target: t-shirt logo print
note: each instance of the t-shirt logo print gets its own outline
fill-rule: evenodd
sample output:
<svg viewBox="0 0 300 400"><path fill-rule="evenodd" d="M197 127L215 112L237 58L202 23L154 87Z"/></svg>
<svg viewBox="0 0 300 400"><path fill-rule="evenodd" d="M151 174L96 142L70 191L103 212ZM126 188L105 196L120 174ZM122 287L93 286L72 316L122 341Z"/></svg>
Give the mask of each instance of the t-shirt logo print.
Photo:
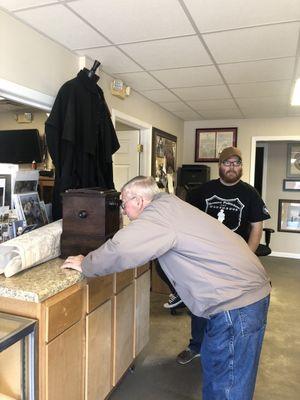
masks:
<svg viewBox="0 0 300 400"><path fill-rule="evenodd" d="M242 212L244 207L245 207L243 203L237 198L229 199L225 199L220 197L216 195L214 195L206 200L206 207L205 212L217 219L222 223L224 223L227 227L233 231L237 230L241 223Z"/></svg>

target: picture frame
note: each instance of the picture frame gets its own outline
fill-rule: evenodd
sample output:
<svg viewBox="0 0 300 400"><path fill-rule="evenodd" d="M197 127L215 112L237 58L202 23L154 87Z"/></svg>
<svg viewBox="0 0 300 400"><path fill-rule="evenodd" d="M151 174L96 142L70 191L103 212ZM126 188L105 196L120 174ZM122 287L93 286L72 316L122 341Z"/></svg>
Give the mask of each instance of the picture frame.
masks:
<svg viewBox="0 0 300 400"><path fill-rule="evenodd" d="M290 191L294 192L296 191L300 191L300 177L299 180L293 179L284 179L283 182L283 191Z"/></svg>
<svg viewBox="0 0 300 400"><path fill-rule="evenodd" d="M156 128L152 128L152 175L155 179L160 189L167 191L172 190L170 182L173 181L173 178L176 171L177 159L177 137L173 135Z"/></svg>
<svg viewBox="0 0 300 400"><path fill-rule="evenodd" d="M278 231L284 232L300 233L300 200L288 199L279 199L278 208Z"/></svg>
<svg viewBox="0 0 300 400"><path fill-rule="evenodd" d="M30 192L28 193L14 194L15 204L19 219L25 221L26 226L32 226L34 225L36 229L48 223L45 219L43 211L41 208L39 196L37 192Z"/></svg>
<svg viewBox="0 0 300 400"><path fill-rule="evenodd" d="M286 173L286 177L289 178L299 178L300 180L300 142L295 142L291 143L288 143L287 148L287 158Z"/></svg>
<svg viewBox="0 0 300 400"><path fill-rule="evenodd" d="M227 128L200 128L196 129L195 136L195 162L218 162L219 158L219 155L224 148L232 146L236 148L237 142L237 127L229 127Z"/></svg>

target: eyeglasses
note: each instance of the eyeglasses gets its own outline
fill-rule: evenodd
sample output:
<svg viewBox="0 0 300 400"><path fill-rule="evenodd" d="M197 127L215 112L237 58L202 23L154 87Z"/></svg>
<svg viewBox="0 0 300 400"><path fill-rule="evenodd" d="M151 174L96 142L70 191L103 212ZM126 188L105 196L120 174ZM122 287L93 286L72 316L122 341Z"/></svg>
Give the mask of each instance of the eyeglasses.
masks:
<svg viewBox="0 0 300 400"><path fill-rule="evenodd" d="M222 162L223 165L227 167L233 166L234 167L242 166L242 162L241 160L237 160L232 162L226 160Z"/></svg>
<svg viewBox="0 0 300 400"><path fill-rule="evenodd" d="M120 200L120 207L124 210L126 206L127 202L129 202L129 201L134 199L137 197L134 197L130 198L125 201Z"/></svg>

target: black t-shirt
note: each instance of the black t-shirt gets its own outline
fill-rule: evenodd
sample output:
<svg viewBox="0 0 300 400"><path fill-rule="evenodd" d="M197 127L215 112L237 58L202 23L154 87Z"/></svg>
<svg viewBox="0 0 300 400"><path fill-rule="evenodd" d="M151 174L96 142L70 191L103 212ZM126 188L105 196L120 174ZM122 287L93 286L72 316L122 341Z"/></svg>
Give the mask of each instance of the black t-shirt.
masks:
<svg viewBox="0 0 300 400"><path fill-rule="evenodd" d="M265 204L254 187L240 180L237 184L231 186L227 186L221 183L220 179L212 180L189 192L187 196L187 201L196 207L217 219L233 231L240 235L247 241L249 236L250 228L251 223L265 220L271 218Z"/></svg>

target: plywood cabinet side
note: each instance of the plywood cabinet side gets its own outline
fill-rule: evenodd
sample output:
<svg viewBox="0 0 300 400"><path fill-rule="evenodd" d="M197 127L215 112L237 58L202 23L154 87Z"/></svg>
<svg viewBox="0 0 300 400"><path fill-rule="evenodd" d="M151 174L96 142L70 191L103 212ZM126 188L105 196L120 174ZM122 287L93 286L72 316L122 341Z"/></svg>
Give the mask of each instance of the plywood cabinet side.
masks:
<svg viewBox="0 0 300 400"><path fill-rule="evenodd" d="M104 400L112 388L112 300L108 300L89 315L87 316L86 327L86 371L85 400Z"/></svg>
<svg viewBox="0 0 300 400"><path fill-rule="evenodd" d="M114 387L132 363L133 359L134 322L134 285L132 282L131 284L121 291L121 292L114 296L114 313L113 336L113 385Z"/></svg>

